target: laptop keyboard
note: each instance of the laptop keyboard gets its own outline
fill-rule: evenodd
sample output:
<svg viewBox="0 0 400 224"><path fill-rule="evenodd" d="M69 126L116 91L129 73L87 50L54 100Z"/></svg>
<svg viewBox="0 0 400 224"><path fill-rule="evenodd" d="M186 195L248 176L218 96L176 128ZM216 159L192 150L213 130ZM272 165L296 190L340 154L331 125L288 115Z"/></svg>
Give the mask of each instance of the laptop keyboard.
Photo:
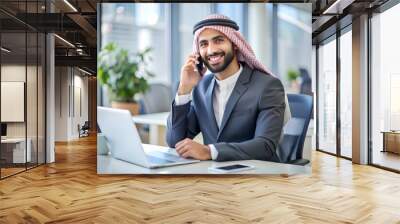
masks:
<svg viewBox="0 0 400 224"><path fill-rule="evenodd" d="M147 155L147 157L148 161L152 164L163 164L172 163L176 161L172 161L160 158L155 156Z"/></svg>
<svg viewBox="0 0 400 224"><path fill-rule="evenodd" d="M167 161L171 163L171 162L184 161L185 159L175 155L169 153L165 153L153 151L152 152L147 154L148 158L153 157L160 160Z"/></svg>

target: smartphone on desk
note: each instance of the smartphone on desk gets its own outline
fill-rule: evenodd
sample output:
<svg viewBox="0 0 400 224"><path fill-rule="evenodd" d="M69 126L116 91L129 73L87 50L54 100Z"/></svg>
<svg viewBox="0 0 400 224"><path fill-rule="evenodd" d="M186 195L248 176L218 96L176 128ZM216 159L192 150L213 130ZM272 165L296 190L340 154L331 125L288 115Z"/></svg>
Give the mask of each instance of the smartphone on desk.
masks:
<svg viewBox="0 0 400 224"><path fill-rule="evenodd" d="M254 166L245 165L241 164L234 164L232 165L223 166L215 167L209 167L208 170L212 172L221 173L232 173L237 172L254 169Z"/></svg>

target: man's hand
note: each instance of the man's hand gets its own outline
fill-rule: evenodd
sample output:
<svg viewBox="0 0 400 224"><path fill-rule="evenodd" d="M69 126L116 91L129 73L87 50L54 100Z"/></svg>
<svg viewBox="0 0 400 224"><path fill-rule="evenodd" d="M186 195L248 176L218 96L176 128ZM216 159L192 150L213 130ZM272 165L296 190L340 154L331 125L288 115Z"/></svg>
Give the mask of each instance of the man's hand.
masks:
<svg viewBox="0 0 400 224"><path fill-rule="evenodd" d="M191 158L201 160L210 160L211 158L211 154L209 146L203 145L192 140L193 139L186 138L175 145L176 150L179 155L185 158Z"/></svg>
<svg viewBox="0 0 400 224"><path fill-rule="evenodd" d="M180 78L180 82L178 90L178 94L180 95L184 95L189 94L192 90L197 84L202 77L200 75L198 70L197 72L196 64L198 64L199 63L197 57L198 59L199 55L189 55L185 63L182 67L181 70ZM206 69L205 66L204 69Z"/></svg>

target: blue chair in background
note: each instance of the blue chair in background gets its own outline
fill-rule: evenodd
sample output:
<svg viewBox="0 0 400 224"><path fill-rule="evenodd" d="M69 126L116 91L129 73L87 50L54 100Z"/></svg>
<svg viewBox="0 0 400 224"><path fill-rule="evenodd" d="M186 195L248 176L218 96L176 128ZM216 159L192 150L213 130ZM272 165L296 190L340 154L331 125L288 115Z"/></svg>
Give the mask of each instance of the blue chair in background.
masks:
<svg viewBox="0 0 400 224"><path fill-rule="evenodd" d="M159 83L154 83L156 84L150 84L150 87L148 91L144 94L140 100L140 114L156 113L165 112L169 112L173 98L171 90L171 87L167 85Z"/></svg>
<svg viewBox="0 0 400 224"><path fill-rule="evenodd" d="M173 98L171 88L170 86L160 83L150 84L149 90L143 95L139 101L140 107L140 114L149 114L154 113L169 112ZM149 142L149 125L139 124L137 127L140 135L143 142Z"/></svg>
<svg viewBox="0 0 400 224"><path fill-rule="evenodd" d="M303 147L308 128L312 113L313 107L313 102L312 97L308 95L298 94L288 94L288 101L292 117L284 127L283 130L283 136L280 142L278 151L281 162L286 163L300 165L306 165L310 161L302 158L303 151Z"/></svg>

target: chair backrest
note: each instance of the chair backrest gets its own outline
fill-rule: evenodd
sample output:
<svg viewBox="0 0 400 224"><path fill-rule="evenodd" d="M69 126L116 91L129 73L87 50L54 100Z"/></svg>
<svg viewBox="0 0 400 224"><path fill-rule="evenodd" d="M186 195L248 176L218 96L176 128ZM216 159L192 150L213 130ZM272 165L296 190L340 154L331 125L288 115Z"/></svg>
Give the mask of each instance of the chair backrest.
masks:
<svg viewBox="0 0 400 224"><path fill-rule="evenodd" d="M89 121L85 121L85 122L82 126L81 128L84 129L90 129L90 122Z"/></svg>
<svg viewBox="0 0 400 224"><path fill-rule="evenodd" d="M170 110L172 99L172 95L171 88L168 86L164 84L156 83L158 84L150 84L150 86L149 90L145 93L141 99L141 113L152 113L167 112Z"/></svg>
<svg viewBox="0 0 400 224"><path fill-rule="evenodd" d="M300 94L287 94L288 98L288 101L292 117L284 127L283 130L283 136L281 139L279 146L279 151L281 162L287 162L298 159L302 159L303 147L309 124L312 112L313 104L312 96Z"/></svg>

